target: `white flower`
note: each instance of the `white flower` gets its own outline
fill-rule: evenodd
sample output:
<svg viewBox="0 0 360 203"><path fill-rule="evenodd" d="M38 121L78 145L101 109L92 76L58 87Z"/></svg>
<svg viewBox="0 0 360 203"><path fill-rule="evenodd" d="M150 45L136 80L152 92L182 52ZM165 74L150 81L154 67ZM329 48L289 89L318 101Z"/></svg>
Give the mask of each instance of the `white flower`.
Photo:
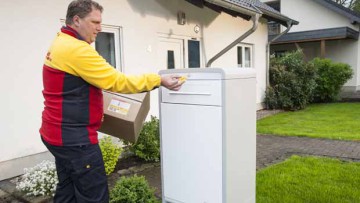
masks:
<svg viewBox="0 0 360 203"><path fill-rule="evenodd" d="M16 187L18 190L23 191L28 195L35 195L33 196L42 195L53 196L56 189L56 185L58 181L56 170L55 163L50 161L44 161L39 164L31 168L25 168L24 171L25 172L23 176L19 179L19 182L17 182Z"/></svg>

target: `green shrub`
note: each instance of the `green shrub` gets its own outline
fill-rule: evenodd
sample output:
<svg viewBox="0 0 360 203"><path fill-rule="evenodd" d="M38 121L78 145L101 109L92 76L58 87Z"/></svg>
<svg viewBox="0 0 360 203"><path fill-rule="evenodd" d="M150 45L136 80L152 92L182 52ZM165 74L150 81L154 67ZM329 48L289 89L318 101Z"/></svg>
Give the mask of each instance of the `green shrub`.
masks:
<svg viewBox="0 0 360 203"><path fill-rule="evenodd" d="M55 163L51 161L44 161L39 164L31 168L25 168L24 170L25 174L21 176L19 180L16 184L17 189L26 193L26 195L39 196L39 195L46 196L53 196L55 192L58 181L56 170Z"/></svg>
<svg viewBox="0 0 360 203"><path fill-rule="evenodd" d="M302 51L296 51L287 53L283 57L277 58L272 58L270 64L269 77L270 83L270 87L267 88L265 98L265 103L269 109L299 110L305 108L307 104L311 101L313 92L316 85L315 81L316 73L316 68L311 64L305 62L304 60Z"/></svg>
<svg viewBox="0 0 360 203"><path fill-rule="evenodd" d="M342 87L346 82L348 80L354 75L351 68L348 64L340 63L335 63L330 59L326 59L315 58L311 62L317 69L317 73L318 75L316 81L317 85L314 93L313 102L330 102L338 100L338 96L340 92Z"/></svg>
<svg viewBox="0 0 360 203"><path fill-rule="evenodd" d="M106 174L108 175L114 171L116 165L122 150L122 148L114 143L113 144L112 140L110 136L106 136L102 139L101 139L99 143L101 150L104 162Z"/></svg>
<svg viewBox="0 0 360 203"><path fill-rule="evenodd" d="M143 176L138 177L136 175L132 177L121 177L119 181L115 184L114 188L111 190L110 195L110 203L156 203L161 202L156 199L156 198L154 194L155 189L151 188L146 180Z"/></svg>
<svg viewBox="0 0 360 203"><path fill-rule="evenodd" d="M154 161L158 162L160 159L160 142L159 123L159 119L153 116L151 116L151 120L147 122L145 122L140 134L136 143L132 145L130 145L130 151L132 152L138 157L147 161Z"/></svg>

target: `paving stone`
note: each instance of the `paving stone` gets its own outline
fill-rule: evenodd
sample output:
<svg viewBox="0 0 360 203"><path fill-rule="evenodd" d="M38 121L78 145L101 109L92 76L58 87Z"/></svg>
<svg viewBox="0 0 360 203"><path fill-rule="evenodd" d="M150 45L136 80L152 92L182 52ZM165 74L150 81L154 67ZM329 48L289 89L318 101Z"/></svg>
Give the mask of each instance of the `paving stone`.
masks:
<svg viewBox="0 0 360 203"><path fill-rule="evenodd" d="M132 173L133 172L127 169L122 169L123 170L119 170L117 173L122 176L124 176L128 175Z"/></svg>
<svg viewBox="0 0 360 203"><path fill-rule="evenodd" d="M9 194L1 189L0 190L0 198L4 197L8 195L9 195Z"/></svg>
<svg viewBox="0 0 360 203"><path fill-rule="evenodd" d="M12 183L11 183L9 179L1 181L0 182L0 189L1 189L6 192L9 193L14 193L16 190L16 185Z"/></svg>

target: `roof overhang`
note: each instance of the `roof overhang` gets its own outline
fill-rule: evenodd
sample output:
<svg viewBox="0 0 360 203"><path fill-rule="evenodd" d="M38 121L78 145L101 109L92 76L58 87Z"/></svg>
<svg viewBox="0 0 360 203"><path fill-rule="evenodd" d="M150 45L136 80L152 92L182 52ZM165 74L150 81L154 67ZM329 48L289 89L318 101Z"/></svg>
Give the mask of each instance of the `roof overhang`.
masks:
<svg viewBox="0 0 360 203"><path fill-rule="evenodd" d="M218 13L224 12L232 16L236 17L240 17L246 19L246 20L250 20L253 15L257 14L261 14L261 11L257 10L256 8L248 7L242 4L237 3L236 1L228 0L185 0L188 2L201 8L207 7Z"/></svg>
<svg viewBox="0 0 360 203"><path fill-rule="evenodd" d="M299 42L308 42L324 40L348 39L353 39L358 40L359 36L359 32L352 29L348 27L340 27L338 28L333 28L317 30L306 31L298 32L294 32L285 34L279 38L275 40L272 44L283 44ZM275 37L278 35L269 35L269 41Z"/></svg>
<svg viewBox="0 0 360 203"><path fill-rule="evenodd" d="M291 19L285 16L276 14L271 12L265 11L260 8L260 9L263 13L263 17L269 20L269 21L273 21L277 22L286 27L294 25L298 25L299 23L298 21Z"/></svg>
<svg viewBox="0 0 360 203"><path fill-rule="evenodd" d="M298 22L289 18L274 10L270 7L263 3L259 1L231 0L185 0L201 8L205 6L217 12L224 12L230 15L243 18L249 21L254 14L259 14L263 17L271 21L277 22L287 27L290 25L296 25L300 22Z"/></svg>
<svg viewBox="0 0 360 203"><path fill-rule="evenodd" d="M219 6L222 8L237 12L243 14L243 15L252 16L256 14L262 14L262 12L256 8L256 7L249 3L244 3L246 2L239 3L238 1L232 0L203 0L206 2L215 5Z"/></svg>

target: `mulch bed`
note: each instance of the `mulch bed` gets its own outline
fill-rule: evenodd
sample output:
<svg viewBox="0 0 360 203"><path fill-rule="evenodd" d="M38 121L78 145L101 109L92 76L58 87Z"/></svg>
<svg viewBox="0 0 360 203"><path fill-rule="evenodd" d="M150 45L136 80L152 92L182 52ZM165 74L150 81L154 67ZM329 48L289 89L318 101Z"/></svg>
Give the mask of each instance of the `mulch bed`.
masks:
<svg viewBox="0 0 360 203"><path fill-rule="evenodd" d="M143 164L150 163L154 163L152 162L148 162L135 156L128 156L130 157L120 158L116 165L115 169L108 177L108 183L110 191L113 187L114 187L115 183L119 180L121 176L117 173L118 171L123 169L127 169L134 166L139 166Z"/></svg>

